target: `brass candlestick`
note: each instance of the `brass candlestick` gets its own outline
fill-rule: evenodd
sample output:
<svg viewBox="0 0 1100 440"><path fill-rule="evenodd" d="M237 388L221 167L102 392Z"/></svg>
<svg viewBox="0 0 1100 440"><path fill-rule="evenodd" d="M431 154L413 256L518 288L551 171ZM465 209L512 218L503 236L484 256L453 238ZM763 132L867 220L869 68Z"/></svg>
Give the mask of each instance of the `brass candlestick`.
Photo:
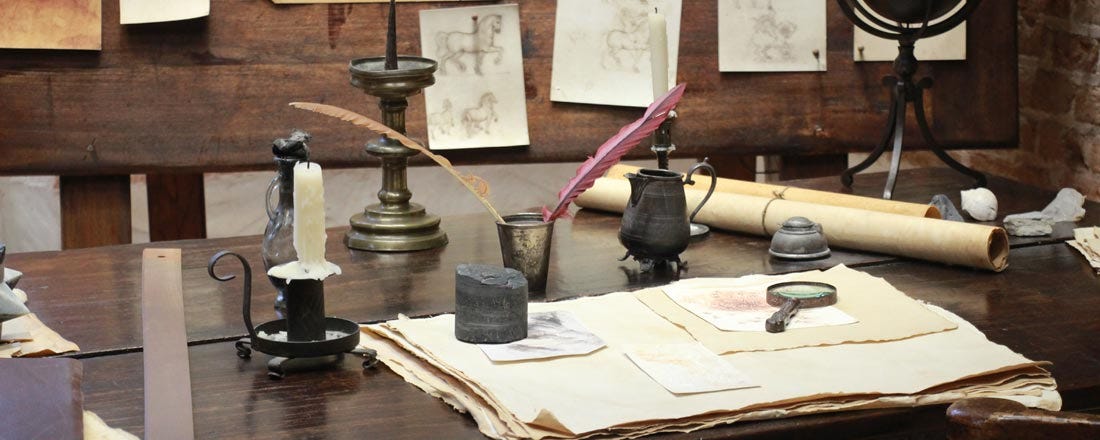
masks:
<svg viewBox="0 0 1100 440"><path fill-rule="evenodd" d="M409 251L429 249L445 245L448 241L446 234L439 228L440 220L438 216L428 214L423 206L410 202L412 195L407 186L407 172L408 158L418 153L385 136L367 143L366 152L378 157L382 160L383 186L378 193L379 203L370 205L350 219L351 227L345 237L345 243L349 248L373 251ZM384 124L396 131L406 134L405 115L409 97L434 84L435 61L420 57L396 55L395 3L391 0L386 56L355 59L350 62L351 84L370 95L378 97Z"/></svg>

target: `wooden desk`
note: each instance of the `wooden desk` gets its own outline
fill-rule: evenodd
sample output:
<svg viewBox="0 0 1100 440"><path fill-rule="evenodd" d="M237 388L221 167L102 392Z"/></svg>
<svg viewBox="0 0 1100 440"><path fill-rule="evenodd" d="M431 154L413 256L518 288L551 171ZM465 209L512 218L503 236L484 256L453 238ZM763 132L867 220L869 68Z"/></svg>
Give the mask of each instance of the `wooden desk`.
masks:
<svg viewBox="0 0 1100 440"><path fill-rule="evenodd" d="M264 355L247 362L236 357L231 341L245 334L240 315L240 283L217 283L205 274L208 257L221 248L237 250L259 266L259 237L156 243L156 247L182 247L185 297L197 434L202 438L481 438L472 420L406 383L383 366L363 373L357 360L348 356L341 368L268 380ZM1000 274L836 249L829 259L805 263L778 263L767 257L767 239L719 232L688 247L688 276L733 276L754 273L780 273L847 264L888 280L908 295L945 307L972 322L993 340L1034 359L1054 361L1053 373L1069 410L1100 408L1100 346L1093 339L1100 331L1100 282L1078 253L1061 243L1073 225L1059 225L1053 238L1013 239L1009 268ZM112 424L140 435L143 423L140 320L140 256L143 246L134 246L9 255L8 265L26 273L21 285L31 296L31 307L44 322L83 347L86 405ZM331 231L327 256L345 270L326 284L328 313L364 322L393 319L399 312L419 317L453 310L453 267L462 262L499 263L499 251L494 227L488 216L476 215L443 219L452 242L443 249L407 254L379 254L349 251L340 244L341 229ZM670 281L667 275L637 275L635 262L617 262L623 251L616 238L618 216L582 211L575 219L557 224L547 296L535 300L550 300L658 285ZM815 437L858 438L900 433L937 436L943 430L943 406L925 408L863 411L738 424L673 438L720 438L724 437L783 438L811 431ZM925 203L933 193L948 193L958 202L958 191L968 182L947 169L903 172L896 198ZM990 187L1001 197L1002 214L1043 208L1053 193L994 178ZM270 318L274 292L264 276L256 274L253 313L258 321ZM884 175L858 178L855 193L878 194ZM1100 224L1100 204L1089 203L1083 225ZM835 178L797 182L802 186L837 189Z"/></svg>

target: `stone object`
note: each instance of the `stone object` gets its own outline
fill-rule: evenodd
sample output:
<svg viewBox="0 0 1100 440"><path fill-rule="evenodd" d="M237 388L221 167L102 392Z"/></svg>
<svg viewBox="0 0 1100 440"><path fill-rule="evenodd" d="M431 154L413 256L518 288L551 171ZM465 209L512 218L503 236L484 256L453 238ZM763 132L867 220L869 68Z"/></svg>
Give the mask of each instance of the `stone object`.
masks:
<svg viewBox="0 0 1100 440"><path fill-rule="evenodd" d="M951 200L945 194L936 194L931 200L930 205L935 206L941 214L941 218L945 220L963 222L965 221Z"/></svg>
<svg viewBox="0 0 1100 440"><path fill-rule="evenodd" d="M479 264L459 264L456 272L455 338L464 342L482 344L497 344L513 342L527 337L528 283L523 274L515 269Z"/></svg>
<svg viewBox="0 0 1100 440"><path fill-rule="evenodd" d="M0 287L0 323L25 315L31 313L17 295L5 284Z"/></svg>
<svg viewBox="0 0 1100 440"><path fill-rule="evenodd" d="M1054 200L1041 211L1043 215L1052 218L1054 222L1071 221L1080 221L1086 213L1083 207L1085 200L1084 196L1073 188L1063 188L1058 193Z"/></svg>
<svg viewBox="0 0 1100 440"><path fill-rule="evenodd" d="M961 200L962 210L976 220L981 221L991 221L995 219L997 215L998 204L996 197L993 192L986 188L976 188L974 189L961 191Z"/></svg>
<svg viewBox="0 0 1100 440"><path fill-rule="evenodd" d="M1006 231L1009 235L1016 236L1043 236L1052 234L1052 227L1055 222L1051 218L1043 216L1035 217L1031 217L1024 215L1015 214L1015 215L1006 216L1003 223Z"/></svg>

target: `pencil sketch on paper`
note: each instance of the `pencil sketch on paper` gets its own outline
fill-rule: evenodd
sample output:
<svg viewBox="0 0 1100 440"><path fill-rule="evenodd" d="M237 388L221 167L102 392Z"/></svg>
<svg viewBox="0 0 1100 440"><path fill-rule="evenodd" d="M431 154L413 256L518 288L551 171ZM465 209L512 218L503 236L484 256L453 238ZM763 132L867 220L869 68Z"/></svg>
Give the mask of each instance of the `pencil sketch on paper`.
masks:
<svg viewBox="0 0 1100 440"><path fill-rule="evenodd" d="M424 90L429 145L433 149L449 149L516 146L529 144L526 108L527 103L521 47L518 4L461 7L420 11L421 48L424 56L435 59L438 65L435 85Z"/></svg>
<svg viewBox="0 0 1100 440"><path fill-rule="evenodd" d="M446 75L452 65L462 72L467 71L467 66L463 59L472 64L474 72L478 75L482 75L482 65L487 55L496 54L494 62L498 65L503 61L503 48L497 45L495 40L501 32L502 18L500 14L493 14L480 19L478 15L472 15L470 19L472 26L471 32L455 31L441 31L436 33L436 54L440 75Z"/></svg>
<svg viewBox="0 0 1100 440"><path fill-rule="evenodd" d="M473 136L478 133L491 134L491 129L492 125L499 121L499 116L494 107L498 102L494 93L490 92L486 92L480 97L476 106L464 109L462 113L462 124L465 129L467 136Z"/></svg>
<svg viewBox="0 0 1100 440"><path fill-rule="evenodd" d="M641 72L642 60L648 60L649 50L649 41L648 14L652 7L647 0L638 1L614 0L603 0L614 7L614 19L609 29L604 35L603 40L604 44L601 64L603 68L609 71L620 71Z"/></svg>
<svg viewBox="0 0 1100 440"><path fill-rule="evenodd" d="M765 8L752 10L756 15L750 17L753 23L753 34L750 40L754 58L759 62L795 62L791 38L798 28L796 24L789 20L784 20L778 17L772 4L769 0Z"/></svg>
<svg viewBox="0 0 1100 440"><path fill-rule="evenodd" d="M682 0L557 0L550 97L552 101L642 107L648 106L654 100L652 83L649 16L656 11L664 16L666 24L669 86L675 85Z"/></svg>
<svg viewBox="0 0 1100 440"><path fill-rule="evenodd" d="M551 312L531 313L528 317L528 333L525 339L506 344L483 344L478 347L494 362L516 361L588 354L604 346L604 341L598 336L590 332L570 311L552 311Z"/></svg>
<svg viewBox="0 0 1100 440"><path fill-rule="evenodd" d="M455 127L455 120L453 112L453 105L450 99L444 99L441 104L442 108L436 112L428 114L428 123L430 135L434 137L446 136L451 134Z"/></svg>
<svg viewBox="0 0 1100 440"><path fill-rule="evenodd" d="M825 71L825 59L821 54L826 53L826 13L825 0L719 0L719 66L721 71Z"/></svg>

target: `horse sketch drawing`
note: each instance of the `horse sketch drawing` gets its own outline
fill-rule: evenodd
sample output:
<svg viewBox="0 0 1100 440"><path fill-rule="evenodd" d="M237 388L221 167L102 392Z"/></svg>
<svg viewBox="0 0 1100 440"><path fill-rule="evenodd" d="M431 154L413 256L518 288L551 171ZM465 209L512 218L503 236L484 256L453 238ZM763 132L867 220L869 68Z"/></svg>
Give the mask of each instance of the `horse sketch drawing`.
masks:
<svg viewBox="0 0 1100 440"><path fill-rule="evenodd" d="M649 53L648 41L649 37L648 21L647 17L652 8L649 1L605 0L611 3L615 10L615 18L610 29L604 36L605 47L603 49L601 64L606 70L640 72L640 65Z"/></svg>
<svg viewBox="0 0 1100 440"><path fill-rule="evenodd" d="M752 16L753 30L749 42L752 49L753 57L756 61L765 63L788 62L794 62L795 58L791 42L791 38L798 29L797 25L793 21L779 19L772 3L769 1L764 7L754 10L758 15Z"/></svg>
<svg viewBox="0 0 1100 440"><path fill-rule="evenodd" d="M500 14L493 14L480 19L475 15L470 18L473 24L471 32L453 31L436 33L437 57L440 75L446 75L450 65L456 67L463 73L468 69L464 57L473 64L473 70L478 75L482 75L482 66L486 55L496 53L494 62L499 65L503 59L502 47L496 45L495 39L501 32L501 26L502 18Z"/></svg>
<svg viewBox="0 0 1100 440"><path fill-rule="evenodd" d="M442 108L440 111L431 113L427 116L430 133L433 137L441 137L450 136L455 128L456 123L453 112L453 105L450 99L444 99L442 103Z"/></svg>
<svg viewBox="0 0 1100 440"><path fill-rule="evenodd" d="M462 113L462 124L465 129L467 136L473 136L479 133L490 134L490 127L499 121L499 116L494 107L498 102L496 96L491 92L487 92L482 94L476 106L464 109Z"/></svg>

